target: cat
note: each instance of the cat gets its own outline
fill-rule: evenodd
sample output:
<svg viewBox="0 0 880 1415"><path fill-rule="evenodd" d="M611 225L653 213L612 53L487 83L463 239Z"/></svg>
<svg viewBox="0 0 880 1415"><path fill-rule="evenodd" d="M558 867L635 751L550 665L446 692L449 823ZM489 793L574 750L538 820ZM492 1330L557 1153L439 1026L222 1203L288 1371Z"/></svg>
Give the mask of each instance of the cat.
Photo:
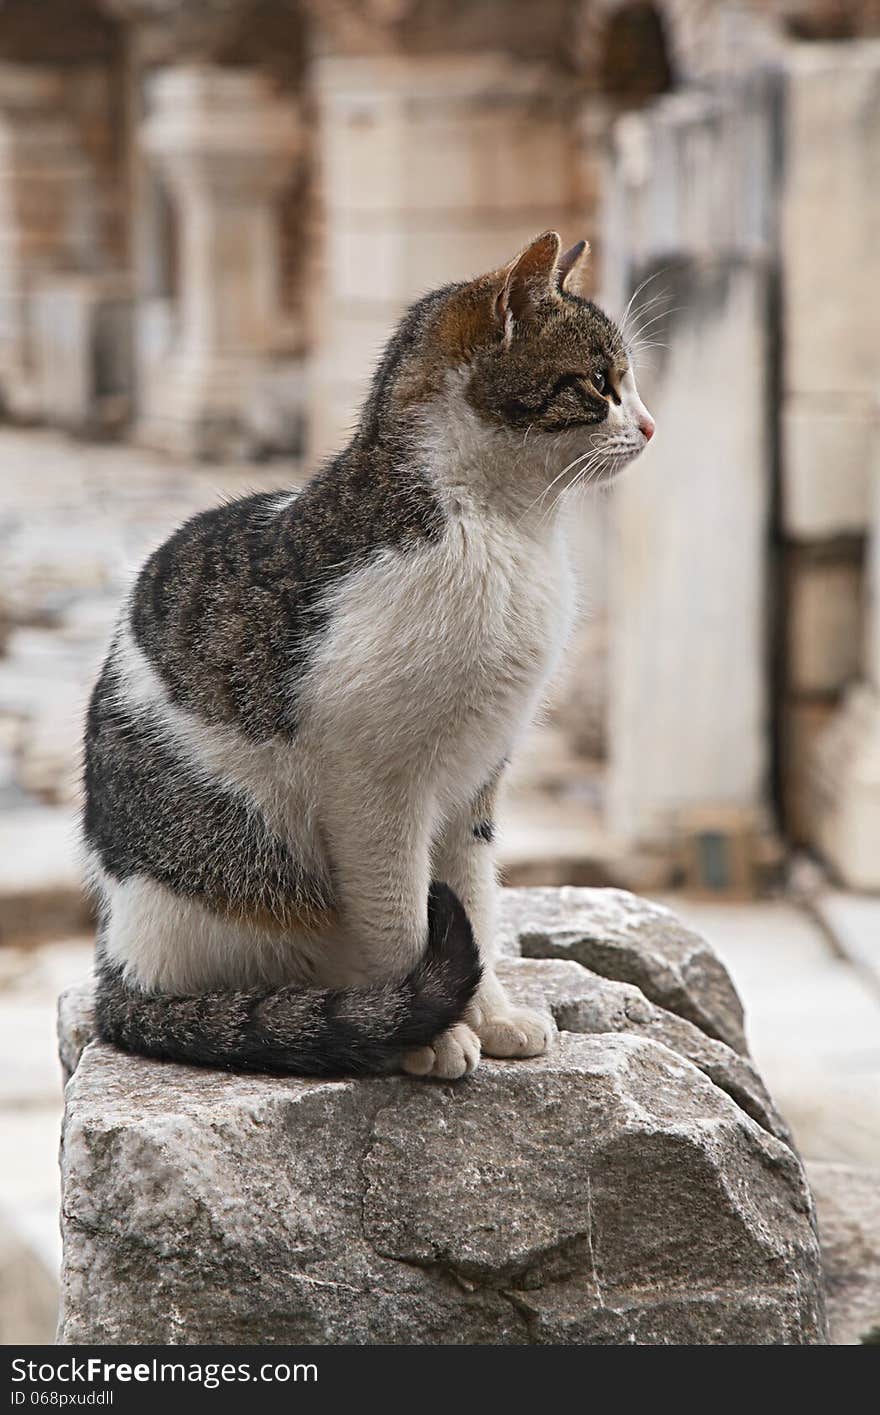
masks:
<svg viewBox="0 0 880 1415"><path fill-rule="evenodd" d="M572 288L588 251L583 241L563 255L558 234L547 231L499 271L428 294L407 312L384 352L350 445L297 493L251 495L193 517L154 553L139 574L90 702L86 726L84 836L90 877L98 897L96 1024L103 1039L148 1056L226 1067L318 1075L401 1068L412 1075L454 1079L474 1070L480 1055L526 1058L548 1048L551 1026L541 1014L512 1006L495 974L494 804L504 765L539 703L573 619L574 587L563 535L560 493L579 480L607 481L642 450L653 433L617 325Z"/></svg>

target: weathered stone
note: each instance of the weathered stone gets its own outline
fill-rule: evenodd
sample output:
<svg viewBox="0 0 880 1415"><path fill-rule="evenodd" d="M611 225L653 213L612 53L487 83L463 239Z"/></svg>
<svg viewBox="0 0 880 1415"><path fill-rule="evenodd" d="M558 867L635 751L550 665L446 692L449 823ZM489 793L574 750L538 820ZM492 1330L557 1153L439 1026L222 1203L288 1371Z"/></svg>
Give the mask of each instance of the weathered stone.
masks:
<svg viewBox="0 0 880 1415"><path fill-rule="evenodd" d="M766 372L767 271L756 262L734 259L712 263L687 260L662 279L681 312L654 326L660 340L671 346L656 370L640 375L640 387L662 433L645 453L637 472L615 489L611 600L608 809L611 832L635 844L669 847L682 837L682 816L700 807L760 811L767 780L765 631L762 587L766 573L769 444L759 411ZM699 410L689 405L685 390L699 379L703 393ZM756 409L754 418L741 416L743 407Z"/></svg>
<svg viewBox="0 0 880 1415"><path fill-rule="evenodd" d="M833 891L821 886L810 901L822 925L833 940L836 951L850 962L880 993L880 899L875 895L862 895L847 891Z"/></svg>
<svg viewBox="0 0 880 1415"><path fill-rule="evenodd" d="M830 1332L833 1344L880 1344L880 1170L811 1161L806 1168L815 1198L826 1286Z"/></svg>
<svg viewBox="0 0 880 1415"><path fill-rule="evenodd" d="M59 1057L65 1084L76 1069L84 1049L95 1038L94 993L94 981L90 978L62 992L58 1005L58 1025Z"/></svg>
<svg viewBox="0 0 880 1415"><path fill-rule="evenodd" d="M772 230L776 97L771 76L754 74L709 90L676 92L617 121L603 209L603 304L621 315L633 286L648 281L625 320L643 398L657 420L658 436L613 491L609 591L607 824L612 836L632 847L670 854L687 836L686 816L695 811L733 809L758 817L766 803L768 765L765 594L772 451L763 399L771 369L767 319L773 295ZM687 391L698 384L702 394L696 406Z"/></svg>
<svg viewBox="0 0 880 1415"><path fill-rule="evenodd" d="M824 400L813 393L787 398L782 417L782 444L784 448L781 506L784 533L794 541L808 543L864 533L869 517L869 467L871 451L876 442L878 417L868 397L849 397L841 391Z"/></svg>
<svg viewBox="0 0 880 1415"><path fill-rule="evenodd" d="M502 976L515 999L550 1012L561 1032L547 1056L524 1062L483 1062L474 1077L459 1085L430 1085L401 1076L328 1081L231 1075L134 1059L92 1040L91 983L67 991L59 1008L61 1057L68 1074L62 1164L65 1249L61 1335L64 1342L159 1342L801 1344L825 1341L818 1252L808 1189L785 1128L744 1051L741 1010L730 980L706 943L663 909L617 890L504 890L501 910ZM653 1001L627 975L635 972L656 995ZM516 957L518 947L554 957Z"/></svg>
<svg viewBox="0 0 880 1415"><path fill-rule="evenodd" d="M506 890L502 897L501 932L503 950L509 954L519 951L526 957L571 959L605 977L637 985L649 1000L689 1021L743 1055L747 1054L741 1002L723 965L706 940L683 925L670 910L620 890L563 888L559 889Z"/></svg>
<svg viewBox="0 0 880 1415"><path fill-rule="evenodd" d="M61 1339L70 1342L627 1344L811 1344L825 1341L819 1266L809 1195L798 1160L690 1063L655 1041L633 1035L563 1036L545 1058L527 1062L487 1062L463 1085L433 1085L398 1077L329 1082L236 1076L133 1059L95 1042L88 1046L68 1086L62 1157L65 1246Z"/></svg>
<svg viewBox="0 0 880 1415"><path fill-rule="evenodd" d="M876 238L880 199L876 183L864 179L875 167L880 131L880 42L804 44L789 47L784 53L785 81L786 174L781 189L780 237L786 330L785 351L785 389L827 400L859 393L873 394L880 366L871 321L864 318L865 292L880 283L880 246ZM838 452L833 475L840 481L859 474L858 469L841 463ZM826 258L825 240L836 253L832 269ZM816 242L811 233L823 230L823 242ZM813 355L817 346L824 352L820 360Z"/></svg>
<svg viewBox="0 0 880 1415"><path fill-rule="evenodd" d="M559 1030L586 1034L627 1033L657 1041L687 1059L730 1096L749 1115L772 1134L791 1145L791 1135L752 1064L725 1043L707 1035L694 1024L650 1002L638 987L598 976L577 962L521 959L503 961L499 971L509 992L521 1005L547 1009Z"/></svg>
<svg viewBox="0 0 880 1415"><path fill-rule="evenodd" d="M780 756L786 833L790 842L801 845L810 845L815 839L815 825L809 780L812 761L819 742L835 715L835 704L825 699L794 699L786 702L783 713L780 747Z"/></svg>
<svg viewBox="0 0 880 1415"><path fill-rule="evenodd" d="M844 883L851 888L874 892L880 889L880 457L875 456L871 465L869 515L870 536L867 560L866 681L850 689L837 716L819 740L810 765L811 811L815 824L815 840Z"/></svg>
<svg viewBox="0 0 880 1415"><path fill-rule="evenodd" d="M858 557L818 558L798 556L789 558L787 581L788 599L787 678L790 692L828 694L837 692L858 676L862 660L863 624L863 577Z"/></svg>
<svg viewBox="0 0 880 1415"><path fill-rule="evenodd" d="M843 884L854 890L873 891L880 889L880 693L871 684L858 684L847 693L837 715L817 740L808 773L808 795L810 818L815 824L815 841Z"/></svg>
<svg viewBox="0 0 880 1415"><path fill-rule="evenodd" d="M40 410L32 369L30 292L33 279L50 269L77 264L95 242L94 215L97 201L90 169L65 98L62 75L49 66L0 63L0 308L0 390L5 411L28 418Z"/></svg>
<svg viewBox="0 0 880 1415"><path fill-rule="evenodd" d="M131 361L133 300L128 279L109 272L98 274L51 274L36 282L33 297L33 320L39 408L48 422L81 433L101 434L118 429L130 414L133 383Z"/></svg>

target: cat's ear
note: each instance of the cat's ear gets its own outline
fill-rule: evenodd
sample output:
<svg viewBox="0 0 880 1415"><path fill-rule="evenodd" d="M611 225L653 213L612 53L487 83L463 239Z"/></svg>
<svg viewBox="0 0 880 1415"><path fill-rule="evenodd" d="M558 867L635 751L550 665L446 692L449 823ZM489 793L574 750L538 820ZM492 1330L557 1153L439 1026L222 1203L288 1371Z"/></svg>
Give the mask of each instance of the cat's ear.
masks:
<svg viewBox="0 0 880 1415"><path fill-rule="evenodd" d="M543 299L554 291L557 262L561 246L560 236L555 231L547 231L533 240L503 272L503 280L495 302L496 316L508 334L513 325L530 317Z"/></svg>
<svg viewBox="0 0 880 1415"><path fill-rule="evenodd" d="M559 257L556 267L556 278L557 288L561 291L567 288L571 284L573 288L577 289L578 279L588 259L590 252L590 245L584 240L580 240L567 251Z"/></svg>

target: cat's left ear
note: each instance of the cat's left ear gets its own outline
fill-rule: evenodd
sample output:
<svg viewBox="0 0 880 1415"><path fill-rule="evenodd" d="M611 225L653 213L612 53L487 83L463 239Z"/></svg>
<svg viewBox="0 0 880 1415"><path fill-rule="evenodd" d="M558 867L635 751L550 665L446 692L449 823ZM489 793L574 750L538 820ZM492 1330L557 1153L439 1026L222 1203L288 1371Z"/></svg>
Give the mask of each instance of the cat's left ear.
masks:
<svg viewBox="0 0 880 1415"><path fill-rule="evenodd" d="M495 302L496 316L508 335L513 325L530 317L545 298L554 292L557 265L561 244L560 236L555 231L547 231L533 240L503 272L503 281Z"/></svg>

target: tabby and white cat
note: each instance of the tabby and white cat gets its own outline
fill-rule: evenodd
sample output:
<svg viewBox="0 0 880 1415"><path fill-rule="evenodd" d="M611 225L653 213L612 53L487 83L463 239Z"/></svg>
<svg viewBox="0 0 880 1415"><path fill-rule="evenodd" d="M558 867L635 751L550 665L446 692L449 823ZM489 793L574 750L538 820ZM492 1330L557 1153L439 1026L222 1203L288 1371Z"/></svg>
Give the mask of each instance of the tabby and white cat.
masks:
<svg viewBox="0 0 880 1415"><path fill-rule="evenodd" d="M560 525L559 492L585 476L606 481L644 448L655 427L639 398L620 331L597 307L567 288L585 250L583 241L563 256L551 231L497 272L429 294L411 308L384 352L354 438L300 493L252 495L192 518L153 554L139 575L91 700L87 726L84 829L90 872L100 900L97 1018L104 1039L147 1055L228 1067L324 1074L402 1066L412 1074L453 1078L472 1070L481 1054L517 1058L543 1052L550 1040L543 1017L512 1007L494 973L495 895L493 800L504 765L537 706L570 629L574 588Z"/></svg>

